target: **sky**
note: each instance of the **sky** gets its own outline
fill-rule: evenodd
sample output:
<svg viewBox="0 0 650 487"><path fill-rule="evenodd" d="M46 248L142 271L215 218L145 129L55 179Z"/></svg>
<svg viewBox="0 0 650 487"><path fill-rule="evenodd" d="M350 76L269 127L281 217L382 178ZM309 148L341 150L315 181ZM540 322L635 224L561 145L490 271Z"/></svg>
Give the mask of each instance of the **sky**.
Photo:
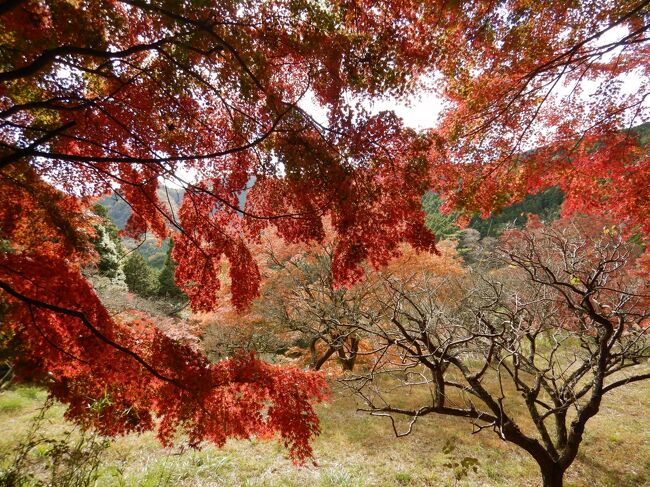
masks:
<svg viewBox="0 0 650 487"><path fill-rule="evenodd" d="M420 94L414 96L406 101L393 98L384 98L380 100L367 100L362 103L365 108L373 115L383 111L394 111L396 115L401 118L406 126L415 129L425 129L434 127L444 106L441 98L430 91L424 91ZM298 104L303 109L313 117L318 122L325 125L327 124L327 120L325 112L318 104L313 95L308 92ZM424 83L429 84L429 80L425 80Z"/></svg>

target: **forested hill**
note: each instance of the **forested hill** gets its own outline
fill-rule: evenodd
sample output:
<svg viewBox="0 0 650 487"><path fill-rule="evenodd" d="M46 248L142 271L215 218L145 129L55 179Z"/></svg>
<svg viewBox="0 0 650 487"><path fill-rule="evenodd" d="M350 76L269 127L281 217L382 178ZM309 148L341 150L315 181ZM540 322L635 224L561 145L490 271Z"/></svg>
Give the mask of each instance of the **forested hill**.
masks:
<svg viewBox="0 0 650 487"><path fill-rule="evenodd" d="M157 239L149 237L143 241L137 241L127 238L123 238L123 244L128 249L137 249L137 252L143 255L150 266L157 269L161 269L164 263L169 243L167 238L162 242L158 242ZM127 203L118 194L114 194L103 198L97 202L107 209L108 216L118 229L123 230L128 219L131 214L131 209ZM163 185L157 189L158 196L164 208L169 210L173 215L177 216L185 192L183 188L175 188ZM245 202L246 190L240 193L239 198L239 204L242 209Z"/></svg>
<svg viewBox="0 0 650 487"><path fill-rule="evenodd" d="M633 131L637 134L642 144L647 146L649 141L650 135L650 122L647 122L631 129Z"/></svg>
<svg viewBox="0 0 650 487"><path fill-rule="evenodd" d="M150 236L143 241L137 241L127 238L123 238L123 244L128 250L136 249L145 259L148 265L158 270L162 269L166 257L168 246L168 238L161 242ZM123 229L131 213L131 208L118 194L114 194L103 198L97 202L106 208L108 216L118 229ZM178 215L178 210L183 199L184 191L182 188L175 188L164 186L160 186L157 191L158 196L166 209L169 209L173 215Z"/></svg>
<svg viewBox="0 0 650 487"><path fill-rule="evenodd" d="M129 205L118 194L114 194L103 198L98 202L107 208L109 217L119 229L123 229L131 213ZM163 185L157 189L157 194L165 209L170 210L173 215L177 215L185 192L184 188L175 188ZM254 184L255 179L251 178L246 189L240 192L238 197L240 209L244 207L247 190Z"/></svg>
<svg viewBox="0 0 650 487"><path fill-rule="evenodd" d="M475 216L471 221L469 226L479 231L482 237L500 235L506 226L514 226L521 227L526 224L528 214L538 215L544 221L551 221L558 218L564 197L559 187L552 187L538 194L530 195L520 202L507 207L485 219ZM642 145L647 146L650 135L650 122L629 129L638 137Z"/></svg>
<svg viewBox="0 0 650 487"><path fill-rule="evenodd" d="M559 218L560 209L564 198L562 191L557 186L548 189L540 193L528 196L522 201L506 207L502 210L484 219L479 216L474 216L470 222L469 227L478 230L482 237L490 236L495 237L500 235L507 226L523 227L526 223L528 219L527 215L530 214L538 215L542 221L548 222Z"/></svg>

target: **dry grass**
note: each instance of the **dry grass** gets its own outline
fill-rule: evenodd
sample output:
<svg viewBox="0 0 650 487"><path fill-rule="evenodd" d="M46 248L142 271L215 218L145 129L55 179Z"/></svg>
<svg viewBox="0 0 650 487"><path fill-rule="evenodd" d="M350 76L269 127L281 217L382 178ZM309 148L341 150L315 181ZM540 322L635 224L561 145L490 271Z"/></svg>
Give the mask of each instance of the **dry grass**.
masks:
<svg viewBox="0 0 650 487"><path fill-rule="evenodd" d="M491 431L472 436L470 426L465 420L443 417L427 417L419 421L412 435L396 440L387 420L356 413L355 400L335 391L331 402L319 407L324 434L313 442L318 466L296 467L286 458L286 453L276 442L232 441L221 450L208 446L200 451L161 448L152 435L130 436L116 439L103 455L97 486L301 486L305 485L328 486L456 486L536 486L540 484L536 464L521 450L500 440ZM589 423L585 440L578 458L567 474L566 484L572 486L635 486L650 485L650 419L647 414L647 406L650 402L650 389L647 384L637 383L607 397L599 415ZM20 386L0 394L0 426L4 434L0 435L0 464L10 462L13 450L25 435L45 396L38 388ZM57 436L70 426L62 420L63 407L55 404L47 413L47 434ZM459 464L464 457L478 459L477 471L468 470L464 479ZM456 446L450 454L442 451L449 442Z"/></svg>

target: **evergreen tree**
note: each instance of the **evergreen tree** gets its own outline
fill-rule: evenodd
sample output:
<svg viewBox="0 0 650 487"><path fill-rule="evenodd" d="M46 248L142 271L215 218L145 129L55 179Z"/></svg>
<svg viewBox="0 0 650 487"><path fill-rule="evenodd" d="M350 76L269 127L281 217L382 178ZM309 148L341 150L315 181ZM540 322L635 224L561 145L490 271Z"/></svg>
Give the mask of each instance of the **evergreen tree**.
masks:
<svg viewBox="0 0 650 487"><path fill-rule="evenodd" d="M126 283L130 292L146 297L157 293L157 278L156 273L147 263L143 256L135 250L129 256L124 265L124 272L126 279Z"/></svg>
<svg viewBox="0 0 650 487"><path fill-rule="evenodd" d="M173 240L170 240L169 246L167 252L165 261L162 269L158 277L158 295L167 299L182 301L186 301L187 297L183 291L176 285L174 278L175 269L178 264L172 260L171 255L173 248Z"/></svg>
<svg viewBox="0 0 650 487"><path fill-rule="evenodd" d="M443 214L439 211L442 205L442 201L439 195L432 191L428 191L423 198L422 205L423 209L426 214L425 221L427 228L433 232L436 237L437 241L458 237L460 229L455 222L458 215L455 213Z"/></svg>
<svg viewBox="0 0 650 487"><path fill-rule="evenodd" d="M101 218L101 223L94 225L96 234L93 243L100 257L98 264L98 273L109 278L114 282L124 284L125 278L122 268L122 263L125 253L118 230L108 216L107 208L97 203L93 208L96 215Z"/></svg>

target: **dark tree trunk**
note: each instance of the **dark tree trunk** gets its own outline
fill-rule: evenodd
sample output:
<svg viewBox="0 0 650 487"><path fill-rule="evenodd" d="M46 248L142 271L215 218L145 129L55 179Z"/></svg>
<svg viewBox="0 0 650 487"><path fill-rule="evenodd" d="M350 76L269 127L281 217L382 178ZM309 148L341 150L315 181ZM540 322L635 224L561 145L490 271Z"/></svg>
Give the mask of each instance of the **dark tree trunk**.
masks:
<svg viewBox="0 0 650 487"><path fill-rule="evenodd" d="M359 339L355 337L351 337L350 349L347 356L343 347L338 349L338 353L339 359L341 363L343 371L352 371L354 367L356 361L359 344Z"/></svg>
<svg viewBox="0 0 650 487"><path fill-rule="evenodd" d="M560 467L554 466L555 467L548 468L540 467L542 475L543 481L543 487L563 487L563 479L564 471Z"/></svg>
<svg viewBox="0 0 650 487"><path fill-rule="evenodd" d="M310 341L310 346L311 360L310 369L319 371L322 366L337 350L336 348L330 346L326 352L320 357L318 357L316 347L319 337L316 337Z"/></svg>
<svg viewBox="0 0 650 487"><path fill-rule="evenodd" d="M529 437L522 433L518 426L507 418L507 422L500 427L506 440L515 444L527 451L535 460L539 466L543 481L543 487L562 487L563 483L563 475L567 464L558 462L549 453L536 439Z"/></svg>

